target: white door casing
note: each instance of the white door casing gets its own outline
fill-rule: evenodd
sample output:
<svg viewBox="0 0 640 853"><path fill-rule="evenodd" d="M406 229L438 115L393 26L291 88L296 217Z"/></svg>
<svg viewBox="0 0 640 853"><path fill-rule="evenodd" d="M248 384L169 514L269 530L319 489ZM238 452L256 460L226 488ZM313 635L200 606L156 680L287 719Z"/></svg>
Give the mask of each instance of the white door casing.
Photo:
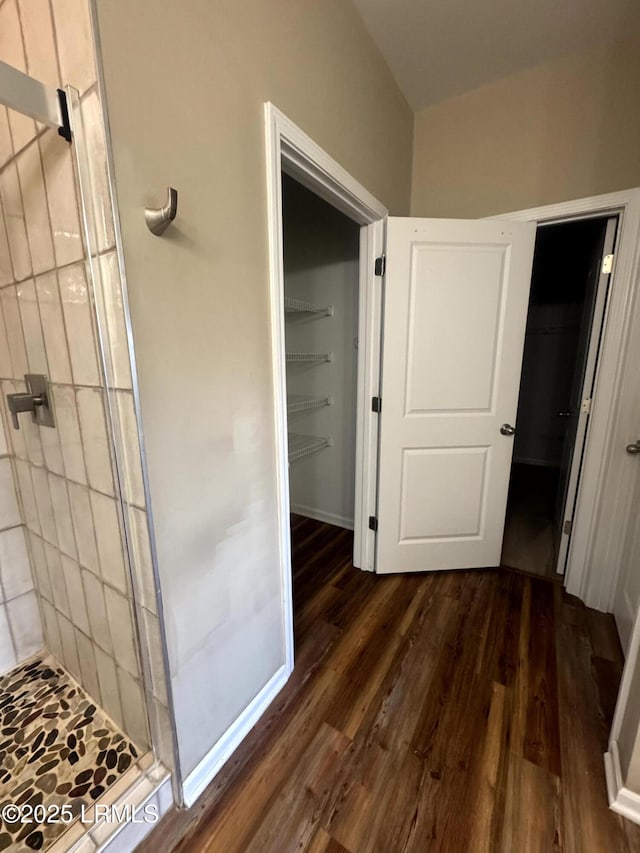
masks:
<svg viewBox="0 0 640 853"><path fill-rule="evenodd" d="M624 541L622 553L622 568L613 606L613 610L617 628L623 650L626 655L629 644L635 619L638 614L640 598L640 513L634 512L631 517ZM640 505L640 473L636 481L636 487L633 499L635 508ZM640 458L630 461L640 467Z"/></svg>
<svg viewBox="0 0 640 853"><path fill-rule="evenodd" d="M279 557L281 572L283 634L287 678L294 668L293 604L288 479L286 378L284 316L284 269L282 223L282 172L286 172L304 186L361 225L360 258L360 291L367 287L364 297L360 296L359 319L358 378L354 562L365 570L373 570L375 535L366 525L374 504L377 466L377 416L372 414L366 404L379 389L378 360L381 286L368 286L374 278L375 257L381 252L387 209L306 134L272 104L268 102L264 104L269 247L271 346L273 383L274 451L276 466L276 481Z"/></svg>
<svg viewBox="0 0 640 853"><path fill-rule="evenodd" d="M638 390L636 365L640 362L640 302L637 297L640 275L640 187L523 210L506 212L492 220L524 221L540 224L550 224L596 216L618 215L619 225L616 240L616 256L607 303L597 372L565 574L566 591L578 597L588 606L607 612L613 608L620 573L625 570L622 561L626 531L633 508L634 470L624 449L637 427L634 411L634 397Z"/></svg>
<svg viewBox="0 0 640 853"><path fill-rule="evenodd" d="M498 566L500 557L513 444L513 436L500 434L501 424L515 424L536 225L516 222L389 218L387 225L387 254L385 282L377 556L376 571L384 573Z"/></svg>

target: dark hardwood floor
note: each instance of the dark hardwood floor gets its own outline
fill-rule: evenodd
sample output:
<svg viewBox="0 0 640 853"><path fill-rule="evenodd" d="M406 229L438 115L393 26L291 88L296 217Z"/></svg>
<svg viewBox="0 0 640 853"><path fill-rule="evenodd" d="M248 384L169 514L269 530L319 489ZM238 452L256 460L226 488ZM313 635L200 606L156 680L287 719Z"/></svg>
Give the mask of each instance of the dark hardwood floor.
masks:
<svg viewBox="0 0 640 853"><path fill-rule="evenodd" d="M449 572L424 575L378 577L352 568L350 533L299 517L294 519L296 667L288 685L192 810L169 814L141 850L222 853L310 851L317 853L470 851L602 853L606 851L640 851L640 828L608 811L602 760L623 662L612 618L587 609L551 581L504 570Z"/></svg>

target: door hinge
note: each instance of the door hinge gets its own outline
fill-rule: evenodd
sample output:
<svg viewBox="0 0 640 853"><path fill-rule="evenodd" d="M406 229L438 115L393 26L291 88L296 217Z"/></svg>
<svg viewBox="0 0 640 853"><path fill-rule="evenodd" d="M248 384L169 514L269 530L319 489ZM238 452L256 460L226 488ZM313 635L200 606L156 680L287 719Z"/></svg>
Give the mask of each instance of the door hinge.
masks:
<svg viewBox="0 0 640 853"><path fill-rule="evenodd" d="M377 396L373 396L371 402L371 408L372 412L377 413L381 413L381 406L382 402L381 397Z"/></svg>
<svg viewBox="0 0 640 853"><path fill-rule="evenodd" d="M378 519L374 516L370 516L369 519L368 525L370 530L374 531L374 532L378 530Z"/></svg>
<svg viewBox="0 0 640 853"><path fill-rule="evenodd" d="M591 398L586 398L582 400L581 409L581 413L586 414L590 414L591 410L592 400Z"/></svg>
<svg viewBox="0 0 640 853"><path fill-rule="evenodd" d="M569 535L571 534L572 528L572 521L573 520L569 519L564 522L563 529L564 534Z"/></svg>
<svg viewBox="0 0 640 853"><path fill-rule="evenodd" d="M386 255L381 255L380 257L376 258L374 271L376 276L384 276L386 269Z"/></svg>
<svg viewBox="0 0 640 853"><path fill-rule="evenodd" d="M603 257L601 272L603 274L609 274L612 272L615 255L613 254L608 254Z"/></svg>

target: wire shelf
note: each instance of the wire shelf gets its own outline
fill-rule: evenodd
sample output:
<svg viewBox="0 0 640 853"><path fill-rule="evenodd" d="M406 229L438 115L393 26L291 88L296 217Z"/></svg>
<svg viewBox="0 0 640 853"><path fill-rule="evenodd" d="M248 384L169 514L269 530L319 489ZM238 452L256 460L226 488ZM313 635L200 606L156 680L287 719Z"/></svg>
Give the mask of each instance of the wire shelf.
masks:
<svg viewBox="0 0 640 853"><path fill-rule="evenodd" d="M284 308L286 313L311 313L323 316L333 316L333 306L321 306L302 300L289 297L284 297Z"/></svg>
<svg viewBox="0 0 640 853"><path fill-rule="evenodd" d="M304 435L293 433L288 433L288 440L289 449L288 456L289 464L321 450L331 445L331 439L326 437L321 437Z"/></svg>
<svg viewBox="0 0 640 853"><path fill-rule="evenodd" d="M286 362L290 363L295 362L323 363L332 361L332 353L320 353L298 352L286 352Z"/></svg>
<svg viewBox="0 0 640 853"><path fill-rule="evenodd" d="M332 403L329 397L317 397L305 395L293 394L287 396L287 410L289 414L312 410L328 406Z"/></svg>

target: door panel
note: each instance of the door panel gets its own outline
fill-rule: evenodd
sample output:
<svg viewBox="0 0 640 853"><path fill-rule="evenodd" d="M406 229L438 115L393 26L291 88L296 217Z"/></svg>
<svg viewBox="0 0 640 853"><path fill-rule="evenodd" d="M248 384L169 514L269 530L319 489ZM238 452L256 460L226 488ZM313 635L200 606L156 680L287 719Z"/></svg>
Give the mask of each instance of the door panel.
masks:
<svg viewBox="0 0 640 853"><path fill-rule="evenodd" d="M484 504L488 448L421 448L423 449L403 449L402 491L400 513L400 541L443 541L453 536L478 537L482 524L482 509ZM436 492L423 489L425 482L440 482L443 486ZM429 535L425 537L424 517L429 516Z"/></svg>
<svg viewBox="0 0 640 853"><path fill-rule="evenodd" d="M496 330L500 315L505 255L504 247L468 247L429 244L415 246L412 253L409 303L408 370L406 413L485 411L490 409L493 396ZM458 324L465 337L465 348L461 347L459 337L449 331ZM474 280L474 288L468 288L468 280ZM442 361L446 363L447 371L441 369ZM440 286L446 280L447 288Z"/></svg>
<svg viewBox="0 0 640 853"><path fill-rule="evenodd" d="M563 445L556 513L556 523L558 547L557 573L564 574L567 562L570 540L587 432L590 409L583 406L583 401L592 397L594 388L597 364L611 274L601 272L604 256L613 253L618 221L617 217L611 217L607 222L604 230L602 247L598 251L593 282L590 286L586 297L585 316L580 335L574 380L569 408L574 413L569 424Z"/></svg>
<svg viewBox="0 0 640 853"><path fill-rule="evenodd" d="M515 422L535 231L535 224L498 221L433 220L389 218L387 228L387 260L385 281L377 559L376 570L381 573L490 566L499 563L513 441L513 437L500 434L500 425Z"/></svg>

